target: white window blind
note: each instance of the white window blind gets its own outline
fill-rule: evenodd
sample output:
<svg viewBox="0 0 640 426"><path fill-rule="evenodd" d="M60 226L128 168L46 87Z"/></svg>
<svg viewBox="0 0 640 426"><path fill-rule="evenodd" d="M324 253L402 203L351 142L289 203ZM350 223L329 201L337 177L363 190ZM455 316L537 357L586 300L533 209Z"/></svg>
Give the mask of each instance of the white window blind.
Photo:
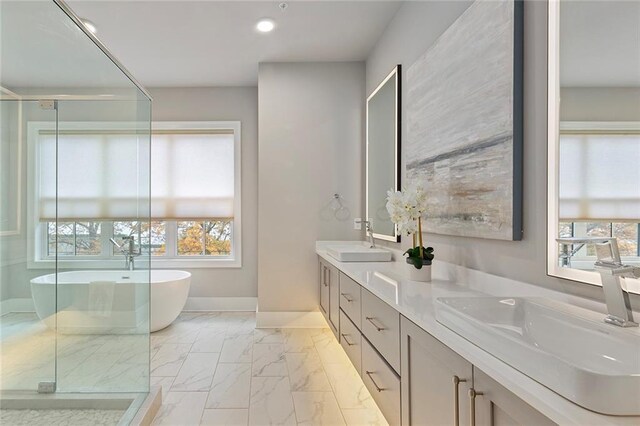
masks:
<svg viewBox="0 0 640 426"><path fill-rule="evenodd" d="M231 130L183 132L179 131L154 132L152 139L152 217L170 219L232 219L234 215L234 136Z"/></svg>
<svg viewBox="0 0 640 426"><path fill-rule="evenodd" d="M559 154L559 220L572 221L638 221L640 217L640 133L572 132L564 132L560 135Z"/></svg>
<svg viewBox="0 0 640 426"><path fill-rule="evenodd" d="M57 154L55 136L52 131L40 132L38 140L37 161L38 220L51 221L56 220L56 197L57 201L57 220L62 221L103 220L126 220L148 217L149 201L148 140L144 136L97 130L86 131L62 132L58 135ZM234 130L191 130L177 129L153 132L151 145L151 215L153 219L176 219L189 220L234 219Z"/></svg>
<svg viewBox="0 0 640 426"><path fill-rule="evenodd" d="M132 133L111 131L61 131L58 136L57 149L54 131L39 131L37 151L36 178L37 182L38 216L40 221L53 221L57 218L61 221L101 220L114 218L129 219L148 217L149 207L149 183L148 158L149 146L148 135L136 135Z"/></svg>

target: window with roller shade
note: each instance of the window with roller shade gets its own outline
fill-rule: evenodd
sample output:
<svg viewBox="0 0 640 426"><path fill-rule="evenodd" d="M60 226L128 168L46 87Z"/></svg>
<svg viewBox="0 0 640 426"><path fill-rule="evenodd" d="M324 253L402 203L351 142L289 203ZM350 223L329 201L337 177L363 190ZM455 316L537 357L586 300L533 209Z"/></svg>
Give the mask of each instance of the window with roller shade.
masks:
<svg viewBox="0 0 640 426"><path fill-rule="evenodd" d="M33 193L37 214L36 227L41 234L42 243L36 257L44 260L53 258L81 260L110 259L123 256L108 242L111 237L117 240L133 234L143 253L152 255L154 259L202 261L217 260L220 266L240 266L240 122L154 122L151 143L151 200L148 196L148 170L140 170L141 144L137 143L135 134L118 128L118 124L76 123L74 131L59 131L56 144L55 132L39 128L35 143L35 186Z"/></svg>
<svg viewBox="0 0 640 426"><path fill-rule="evenodd" d="M621 255L627 261L638 261L640 257L640 127L613 123L589 123L582 128L576 123L561 131L559 145L559 222L558 237L617 237ZM594 259L596 249L591 245L587 245L576 254L575 259Z"/></svg>

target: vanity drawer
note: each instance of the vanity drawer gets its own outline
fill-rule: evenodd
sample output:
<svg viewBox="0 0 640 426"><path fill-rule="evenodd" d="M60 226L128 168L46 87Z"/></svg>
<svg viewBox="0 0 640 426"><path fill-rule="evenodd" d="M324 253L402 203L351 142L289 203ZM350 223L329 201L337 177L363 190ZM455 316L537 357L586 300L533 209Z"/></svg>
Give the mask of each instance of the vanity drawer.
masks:
<svg viewBox="0 0 640 426"><path fill-rule="evenodd" d="M390 425L401 425L401 416L400 379L393 370L364 337L362 340L362 377L363 381Z"/></svg>
<svg viewBox="0 0 640 426"><path fill-rule="evenodd" d="M361 328L361 286L343 273L340 273L340 306L344 312L359 329Z"/></svg>
<svg viewBox="0 0 640 426"><path fill-rule="evenodd" d="M361 374L362 339L362 336L359 330L344 312L341 309L340 314L340 343L350 359L359 374Z"/></svg>
<svg viewBox="0 0 640 426"><path fill-rule="evenodd" d="M371 343L383 356L396 372L400 372L400 316L397 311L380 299L365 289L362 289L361 326L362 333L368 338Z"/></svg>

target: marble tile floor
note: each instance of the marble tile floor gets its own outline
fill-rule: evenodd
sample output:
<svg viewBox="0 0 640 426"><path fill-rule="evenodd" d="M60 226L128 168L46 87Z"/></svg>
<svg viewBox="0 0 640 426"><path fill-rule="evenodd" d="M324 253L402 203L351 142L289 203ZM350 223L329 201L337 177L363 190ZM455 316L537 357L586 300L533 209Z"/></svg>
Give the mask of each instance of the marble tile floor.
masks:
<svg viewBox="0 0 640 426"><path fill-rule="evenodd" d="M196 313L184 312L173 325L152 335L151 383L163 387L163 404L152 424L179 426L202 425L387 425L386 421L346 355L329 329L255 329L255 313Z"/></svg>
<svg viewBox="0 0 640 426"><path fill-rule="evenodd" d="M0 383L2 389L36 390L38 381L50 380L55 376L54 357L58 362L58 387L62 390L104 392L119 390L133 391L146 385L147 363L151 357L151 384L163 386L163 404L153 424L182 426L197 425L258 425L281 424L329 425L378 425L387 423L340 346L329 329L255 329L255 314L238 312L202 313L181 313L175 324L151 335L150 355L146 335L58 335L56 349L55 335L31 313L8 314L1 318L0 342L2 353Z"/></svg>
<svg viewBox="0 0 640 426"><path fill-rule="evenodd" d="M57 380L58 390L69 392L132 392L145 391L147 386L149 354L148 337L144 334L98 335L88 334L56 334L40 321L35 313L11 313L0 317L0 390L16 390L27 391L36 390L39 382Z"/></svg>

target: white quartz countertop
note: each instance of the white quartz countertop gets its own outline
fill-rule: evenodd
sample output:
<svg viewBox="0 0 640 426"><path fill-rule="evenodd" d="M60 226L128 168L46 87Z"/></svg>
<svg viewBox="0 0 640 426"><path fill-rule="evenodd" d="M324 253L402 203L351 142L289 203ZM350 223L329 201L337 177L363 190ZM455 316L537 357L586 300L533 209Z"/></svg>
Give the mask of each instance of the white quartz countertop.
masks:
<svg viewBox="0 0 640 426"><path fill-rule="evenodd" d="M474 284L473 276L467 276L465 280L457 279L442 279L450 270L450 264L434 261L433 268L434 279L429 283L411 281L405 277L409 274L403 261L387 262L341 262L327 254L326 247L337 242L317 242L315 251L319 256L391 306L404 316L462 356L553 421L561 425L599 426L610 425L640 425L640 417L622 417L601 415L580 407L559 395L442 325L436 320L434 304L436 298L445 297L479 296L494 295L505 296L504 284L500 290L500 281L505 280L496 276L497 289L502 291L492 292L486 282ZM530 296L526 289L513 285L511 296ZM402 253L396 250L392 250L396 259L400 259ZM601 388L593 392L605 392Z"/></svg>

